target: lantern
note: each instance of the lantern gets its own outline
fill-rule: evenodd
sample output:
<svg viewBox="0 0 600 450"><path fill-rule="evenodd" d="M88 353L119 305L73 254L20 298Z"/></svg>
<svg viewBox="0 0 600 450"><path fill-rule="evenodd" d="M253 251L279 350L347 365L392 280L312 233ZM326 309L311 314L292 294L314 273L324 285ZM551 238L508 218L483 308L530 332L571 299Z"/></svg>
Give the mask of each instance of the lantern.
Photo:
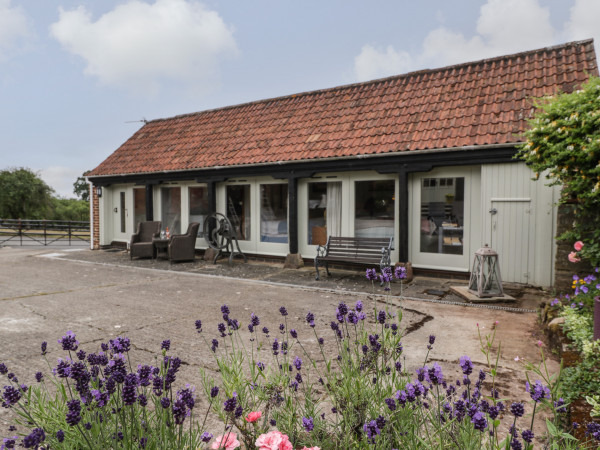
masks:
<svg viewBox="0 0 600 450"><path fill-rule="evenodd" d="M478 249L475 253L469 284L469 291L481 298L486 297L500 297L504 295L502 285L499 263L498 254L486 245L482 248Z"/></svg>

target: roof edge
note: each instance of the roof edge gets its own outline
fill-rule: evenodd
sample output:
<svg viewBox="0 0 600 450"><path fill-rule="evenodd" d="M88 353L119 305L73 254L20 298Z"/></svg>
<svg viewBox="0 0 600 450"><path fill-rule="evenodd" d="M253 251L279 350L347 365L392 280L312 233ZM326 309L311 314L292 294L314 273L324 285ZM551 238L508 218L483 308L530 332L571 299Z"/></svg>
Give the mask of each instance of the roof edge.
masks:
<svg viewBox="0 0 600 450"><path fill-rule="evenodd" d="M473 151L489 149L507 148L514 147L523 143L519 141L499 144L494 144L472 145L459 147L445 148L437 148L409 151L391 152L372 154L364 154L349 156L322 158L305 159L290 161L281 161L265 163L242 164L234 165L204 167L176 170L170 170L146 172L136 172L120 174L88 175L89 180L97 179L146 175L207 171L228 169L246 167L281 166L283 165L313 162L368 159L380 157L388 157L392 156L405 157L413 156L416 154L426 154L433 153L437 154L464 151Z"/></svg>

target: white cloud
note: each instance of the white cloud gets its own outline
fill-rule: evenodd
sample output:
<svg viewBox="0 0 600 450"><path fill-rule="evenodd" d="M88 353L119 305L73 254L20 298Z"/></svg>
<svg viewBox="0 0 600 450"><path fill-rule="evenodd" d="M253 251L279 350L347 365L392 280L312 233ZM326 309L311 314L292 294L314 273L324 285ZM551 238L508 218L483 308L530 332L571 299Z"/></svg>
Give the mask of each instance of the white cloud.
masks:
<svg viewBox="0 0 600 450"><path fill-rule="evenodd" d="M468 37L462 33L443 26L434 29L424 38L421 54L411 55L402 50L397 50L390 46L383 52L368 46L363 47L360 54L355 59L355 74L358 80L365 80L365 74L374 75L370 78L396 74L427 67L431 68L481 59L552 45L556 43L556 34L550 22L550 14L548 8L542 7L537 0L488 0L480 9L480 14L477 21L475 35ZM389 58L400 55L403 64L392 65L385 63ZM598 2L598 0L576 0L579 1Z"/></svg>
<svg viewBox="0 0 600 450"><path fill-rule="evenodd" d="M567 39L580 40L593 37L597 51L600 50L600 1L596 0L576 0L570 11L570 18L565 27L565 32Z"/></svg>
<svg viewBox="0 0 600 450"><path fill-rule="evenodd" d="M12 48L16 45L19 40L28 36L30 32L28 20L22 9L18 7L11 7L11 0L0 0L0 60L4 59Z"/></svg>
<svg viewBox="0 0 600 450"><path fill-rule="evenodd" d="M181 82L188 86L208 91L216 84L220 59L237 54L237 48L231 28L227 26L217 12L208 9L198 2L182 0L157 0L151 4L136 0L129 0L94 21L88 11L82 6L70 11L60 9L59 20L50 27L50 34L61 43L66 50L84 59L86 64L85 72L98 78L102 83L126 88L141 93L157 93L163 80Z"/></svg>
<svg viewBox="0 0 600 450"><path fill-rule="evenodd" d="M413 63L411 56L406 51L397 52L392 46L388 46L385 50L381 51L369 45L363 46L360 54L355 59L355 72L358 80L369 80L383 76L401 73L407 71L412 67Z"/></svg>
<svg viewBox="0 0 600 450"><path fill-rule="evenodd" d="M54 189L59 196L67 198L74 198L76 197L73 191L73 185L79 176L81 176L84 171L62 166L51 166L37 171L42 179L47 184Z"/></svg>

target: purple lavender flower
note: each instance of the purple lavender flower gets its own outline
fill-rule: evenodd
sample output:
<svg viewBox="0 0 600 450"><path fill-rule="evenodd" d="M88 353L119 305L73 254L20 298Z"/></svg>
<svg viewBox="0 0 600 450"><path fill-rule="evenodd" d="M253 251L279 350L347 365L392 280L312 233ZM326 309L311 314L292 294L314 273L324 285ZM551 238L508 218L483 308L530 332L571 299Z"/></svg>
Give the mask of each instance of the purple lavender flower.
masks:
<svg viewBox="0 0 600 450"><path fill-rule="evenodd" d="M170 340L163 340L161 344L161 350L165 350L168 351L170 350L170 346L171 344Z"/></svg>
<svg viewBox="0 0 600 450"><path fill-rule="evenodd" d="M184 422L186 415L187 412L185 403L180 399L177 399L173 404L172 409L173 417L175 421L175 424L180 425Z"/></svg>
<svg viewBox="0 0 600 450"><path fill-rule="evenodd" d="M533 389L527 381L526 383L526 390L530 395L532 399L536 403L540 401L545 398L549 399L551 395L550 390L547 386L544 386L540 380L536 380L535 385L534 383Z"/></svg>
<svg viewBox="0 0 600 450"><path fill-rule="evenodd" d="M148 402L146 395L142 394L140 394L137 400L140 406L142 407L146 407Z"/></svg>
<svg viewBox="0 0 600 450"><path fill-rule="evenodd" d="M359 322L358 316L354 310L350 310L348 313L346 321L355 325Z"/></svg>
<svg viewBox="0 0 600 450"><path fill-rule="evenodd" d="M418 381L422 382L425 380L427 372L425 368L421 367L422 368L417 368L416 371Z"/></svg>
<svg viewBox="0 0 600 450"><path fill-rule="evenodd" d="M196 320L195 323L195 327L198 333L201 333L202 331L202 324L201 320Z"/></svg>
<svg viewBox="0 0 600 450"><path fill-rule="evenodd" d="M386 313L384 310L380 310L378 313L377 319L380 324L384 324L386 320Z"/></svg>
<svg viewBox="0 0 600 450"><path fill-rule="evenodd" d="M65 435L64 431L59 429L56 433L56 437L59 443L61 443L64 441Z"/></svg>
<svg viewBox="0 0 600 450"><path fill-rule="evenodd" d="M260 318L253 313L251 315L251 325L254 327L258 327L260 324Z"/></svg>
<svg viewBox="0 0 600 450"><path fill-rule="evenodd" d="M76 339L75 335L72 331L68 331L65 336L58 340L58 343L62 345L62 349L65 351L76 351L78 347L79 343Z"/></svg>
<svg viewBox="0 0 600 450"><path fill-rule="evenodd" d="M372 268L370 269L366 269L366 276L367 280L371 281L375 281L377 278L377 276L376 269Z"/></svg>
<svg viewBox="0 0 600 450"><path fill-rule="evenodd" d="M362 301L358 300L355 305L355 308L356 312L361 312L363 309L363 305Z"/></svg>
<svg viewBox="0 0 600 450"><path fill-rule="evenodd" d="M81 420L81 414L80 416L81 409L81 405L79 400L75 399L67 402L68 411L66 415L66 421L70 426L74 426L78 424Z"/></svg>
<svg viewBox="0 0 600 450"><path fill-rule="evenodd" d="M272 349L273 355L278 355L279 351L279 344L277 338L275 338L272 344Z"/></svg>
<svg viewBox="0 0 600 450"><path fill-rule="evenodd" d="M596 422L589 422L588 424L587 422L585 434L588 436L590 436L596 440L596 441L600 441L600 424Z"/></svg>
<svg viewBox="0 0 600 450"><path fill-rule="evenodd" d="M227 305L222 305L221 308L221 313L224 314L229 315L230 313L230 311Z"/></svg>
<svg viewBox="0 0 600 450"><path fill-rule="evenodd" d="M563 398L562 397L555 401L554 404L554 408L555 408L557 412L562 413L562 412L566 412L566 408L565 403Z"/></svg>
<svg viewBox="0 0 600 450"><path fill-rule="evenodd" d="M259 362L256 363L256 365L260 371L264 371L265 369L265 365L264 363L259 361Z"/></svg>
<svg viewBox="0 0 600 450"><path fill-rule="evenodd" d="M395 270L394 271L395 278L400 279L406 279L407 277L407 271L405 267L401 266L396 266Z"/></svg>
<svg viewBox="0 0 600 450"><path fill-rule="evenodd" d="M280 314L283 316L287 316L288 314L287 309L283 306L282 305L279 309Z"/></svg>
<svg viewBox="0 0 600 450"><path fill-rule="evenodd" d="M0 446L0 450L9 449L14 449L18 438L18 436L12 436L14 437L4 438L3 440L3 444L4 445Z"/></svg>
<svg viewBox="0 0 600 450"><path fill-rule="evenodd" d="M297 331L295 329L291 329L290 332L291 337L295 339L297 339Z"/></svg>
<svg viewBox="0 0 600 450"><path fill-rule="evenodd" d="M430 335L429 338L429 342L428 349L431 349L431 347L434 343L436 338L435 335Z"/></svg>
<svg viewBox="0 0 600 450"><path fill-rule="evenodd" d="M219 387L215 386L212 386L210 394L211 398L215 398L218 395L219 391Z"/></svg>
<svg viewBox="0 0 600 450"><path fill-rule="evenodd" d="M487 428L488 424L484 414L483 413L479 411L472 415L471 421L473 424L475 429L480 431L482 432Z"/></svg>
<svg viewBox="0 0 600 450"><path fill-rule="evenodd" d="M217 339L212 339L212 344L211 349L213 352L214 353L218 347L219 343Z"/></svg>
<svg viewBox="0 0 600 450"><path fill-rule="evenodd" d="M463 374L468 375L472 373L473 369L473 365L471 359L467 356L462 356L459 363L463 372Z"/></svg>
<svg viewBox="0 0 600 450"><path fill-rule="evenodd" d="M369 422L364 424L363 429L364 431L367 435L367 439L369 443L375 443L376 438L381 432L377 425L377 421L376 420L372 420Z"/></svg>
<svg viewBox="0 0 600 450"><path fill-rule="evenodd" d="M7 366L3 363L0 363L0 374L4 375L7 374L8 370Z"/></svg>
<svg viewBox="0 0 600 450"><path fill-rule="evenodd" d="M515 402L511 404L510 409L511 413L516 417L522 417L524 414L524 405L521 403Z"/></svg>
<svg viewBox="0 0 600 450"><path fill-rule="evenodd" d="M147 444L148 438L146 437L142 437L139 442L140 449L141 448L145 448Z"/></svg>
<svg viewBox="0 0 600 450"><path fill-rule="evenodd" d="M322 338L318 338L318 342L320 346L323 346L324 344L324 338L320 337Z"/></svg>
<svg viewBox="0 0 600 450"><path fill-rule="evenodd" d="M308 432L311 432L314 428L313 418L311 417L303 417L302 421L304 429Z"/></svg>
<svg viewBox="0 0 600 450"><path fill-rule="evenodd" d="M237 394L238 393L234 392L232 397L228 399L224 402L224 411L227 412L233 412L235 409L237 405Z"/></svg>
<svg viewBox="0 0 600 450"><path fill-rule="evenodd" d="M522 444L517 439L513 439L510 443L511 449L514 450L522 450Z"/></svg>
<svg viewBox="0 0 600 450"><path fill-rule="evenodd" d="M269 329L267 327L263 327L262 330L263 333L268 336L269 334Z"/></svg>
<svg viewBox="0 0 600 450"><path fill-rule="evenodd" d="M524 430L521 434L524 441L528 443L531 443L534 437L534 434L532 430Z"/></svg>
<svg viewBox="0 0 600 450"><path fill-rule="evenodd" d="M300 371L301 369L302 363L302 359L297 356L296 356L293 361L294 367L295 365L296 370Z"/></svg>
<svg viewBox="0 0 600 450"><path fill-rule="evenodd" d="M285 334L285 326L283 323L279 325L279 329L281 334Z"/></svg>
<svg viewBox="0 0 600 450"><path fill-rule="evenodd" d="M129 351L131 346L130 339L126 337L122 337L120 336L109 341L110 345L111 348L114 353L125 353Z"/></svg>
<svg viewBox="0 0 600 450"><path fill-rule="evenodd" d="M44 340L41 344L41 354L42 356L46 355L47 351L47 342L45 341Z"/></svg>
<svg viewBox="0 0 600 450"><path fill-rule="evenodd" d="M123 403L126 405L131 405L135 403L136 399L138 380L136 373L130 373L126 375L123 385L122 393Z"/></svg>
<svg viewBox="0 0 600 450"><path fill-rule="evenodd" d="M37 372L35 375L36 381L38 382L42 382L43 380L43 373L41 372Z"/></svg>
<svg viewBox="0 0 600 450"><path fill-rule="evenodd" d="M188 385L185 389L182 389L178 391L178 398L184 402L184 403L190 411L194 408L195 404L195 393L194 395L195 388Z"/></svg>
<svg viewBox="0 0 600 450"><path fill-rule="evenodd" d="M271 426L275 427L277 423L275 419L270 419L269 423L270 423Z"/></svg>
<svg viewBox="0 0 600 450"><path fill-rule="evenodd" d="M20 400L21 396L21 392L17 389L10 385L8 386L4 386L3 398L4 400L2 406L6 408L10 408Z"/></svg>
<svg viewBox="0 0 600 450"><path fill-rule="evenodd" d="M23 439L23 446L26 448L37 448L45 439L45 434L42 428L35 428L30 434Z"/></svg>
<svg viewBox="0 0 600 450"><path fill-rule="evenodd" d="M222 338L226 336L225 331L226 331L226 327L224 323L223 324L222 322L218 324L218 330Z"/></svg>
<svg viewBox="0 0 600 450"><path fill-rule="evenodd" d="M391 411L395 411L397 407L395 400L392 398L388 398L384 400L387 405L389 410Z"/></svg>
<svg viewBox="0 0 600 450"><path fill-rule="evenodd" d="M171 403L169 398L165 397L162 397L160 401L162 408L165 409L169 408L170 404Z"/></svg>
<svg viewBox="0 0 600 450"><path fill-rule="evenodd" d="M434 363L431 368L427 369L427 373L426 377L431 384L436 385L443 383L443 375L442 370L438 363Z"/></svg>
<svg viewBox="0 0 600 450"><path fill-rule="evenodd" d="M206 443L207 443L213 438L213 434L212 434L208 432L204 432L201 436L201 440Z"/></svg>

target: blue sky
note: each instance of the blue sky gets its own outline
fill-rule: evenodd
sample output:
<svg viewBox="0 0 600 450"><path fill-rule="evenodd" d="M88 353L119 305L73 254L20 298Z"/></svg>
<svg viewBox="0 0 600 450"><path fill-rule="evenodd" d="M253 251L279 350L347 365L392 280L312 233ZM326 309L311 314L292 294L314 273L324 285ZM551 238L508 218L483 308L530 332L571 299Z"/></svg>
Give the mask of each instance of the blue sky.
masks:
<svg viewBox="0 0 600 450"><path fill-rule="evenodd" d="M372 79L427 68L432 68L594 37L600 49L600 0L370 0L281 0L120 0L0 0L0 169L29 166L62 196L72 197L72 184L83 171L94 168L139 128L141 121Z"/></svg>

